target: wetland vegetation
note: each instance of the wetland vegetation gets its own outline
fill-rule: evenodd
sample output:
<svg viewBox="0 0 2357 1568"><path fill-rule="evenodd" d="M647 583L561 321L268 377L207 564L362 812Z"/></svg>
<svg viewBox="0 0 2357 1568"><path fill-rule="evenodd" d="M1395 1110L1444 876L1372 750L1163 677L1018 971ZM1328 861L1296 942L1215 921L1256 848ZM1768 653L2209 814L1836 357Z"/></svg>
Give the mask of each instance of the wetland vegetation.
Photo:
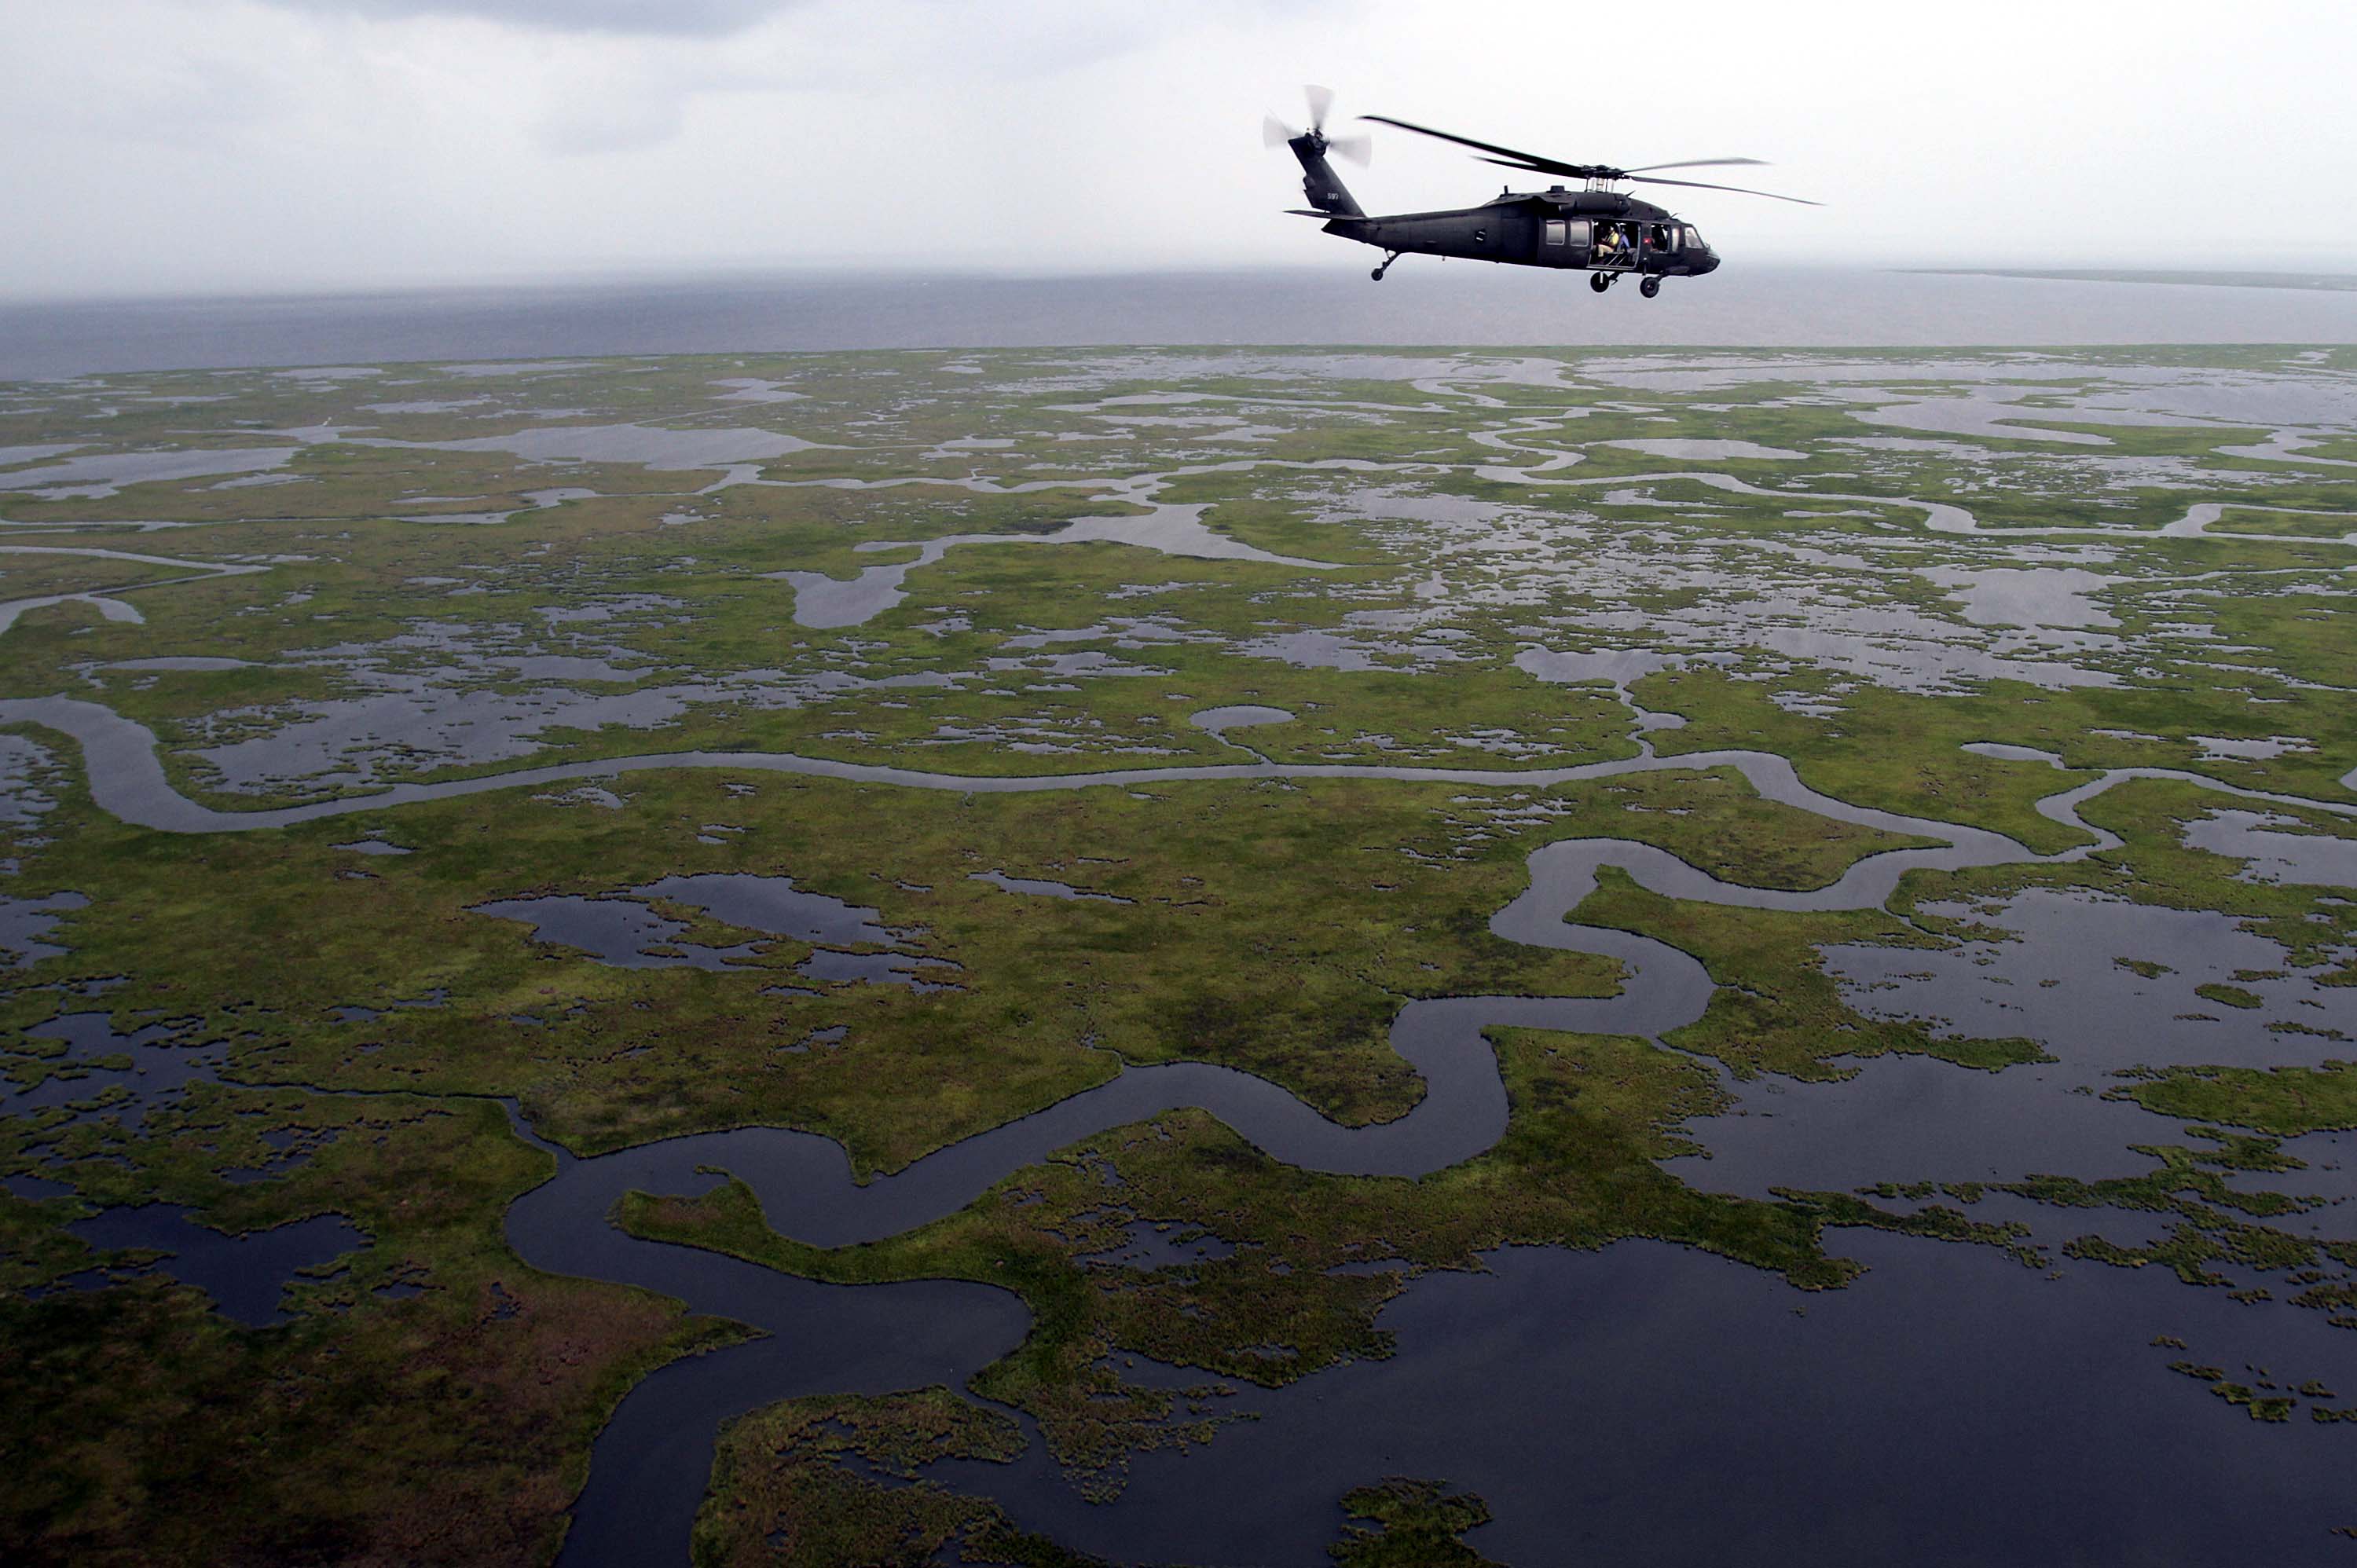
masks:
<svg viewBox="0 0 2357 1568"><path fill-rule="evenodd" d="M2267 1549L2303 1561L2357 1516L2315 1477L2342 1466L2357 1242L2344 1218L2357 1011L2355 480L2330 457L2357 434L2357 353L2258 349L1943 353L907 352L143 375L0 385L0 1544L12 1561L601 1559L572 1520L620 1461L591 1451L619 1408L758 1341L655 1285L533 1267L508 1227L525 1194L663 1140L769 1127L823 1136L866 1184L1139 1071L1189 1062L1250 1074L1340 1129L1404 1126L1440 1091L1394 1045L1403 1009L1480 997L1639 1006L1669 955L1695 967L1691 1012L1656 1031L1486 1026L1505 1111L1479 1153L1410 1176L1305 1169L1191 1104L1086 1131L920 1223L840 1246L799 1240L748 1169L633 1192L578 1222L845 1291L946 1281L1007 1292L1028 1326L958 1383L817 1389L729 1413L675 1550L706 1563L1170 1561L1155 1498L1367 1368L1454 1353L1502 1371L1529 1347L1445 1344L1418 1305L1555 1249L1604 1271L1676 1247L1774 1286L1773 1317L1998 1260L2007 1312L2088 1314L2102 1344L2181 1351L2101 1394L2234 1475L2254 1428L2290 1419ZM1550 1514L1504 1471L1396 1469L1335 1433L1336 1466L1270 1497L1301 1530L1271 1561L1518 1563ZM145 727L169 793L221 813L304 812L167 832L111 804L135 768L71 728L61 697ZM188 1281L200 1251L334 1220L256 1324ZM1811 1179L1803 1132L1850 1103L1920 1133L1835 1185ZM1555 844L1618 843L1543 933L1504 922ZM1681 1354L1663 1314L1589 1325L1598 1358L1663 1367ZM1527 1446L1646 1439L1647 1409L1581 1407Z"/></svg>

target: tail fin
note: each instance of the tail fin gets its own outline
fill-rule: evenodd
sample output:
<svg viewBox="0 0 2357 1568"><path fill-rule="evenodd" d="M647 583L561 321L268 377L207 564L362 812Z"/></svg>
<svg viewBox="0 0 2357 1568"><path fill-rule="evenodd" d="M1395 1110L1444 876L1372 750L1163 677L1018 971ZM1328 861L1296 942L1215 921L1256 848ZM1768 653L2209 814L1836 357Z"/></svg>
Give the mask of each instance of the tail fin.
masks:
<svg viewBox="0 0 2357 1568"><path fill-rule="evenodd" d="M1286 142L1305 169L1304 192L1311 207L1337 217L1354 218L1364 217L1364 212L1332 170L1325 156L1329 142L1318 130L1313 129Z"/></svg>

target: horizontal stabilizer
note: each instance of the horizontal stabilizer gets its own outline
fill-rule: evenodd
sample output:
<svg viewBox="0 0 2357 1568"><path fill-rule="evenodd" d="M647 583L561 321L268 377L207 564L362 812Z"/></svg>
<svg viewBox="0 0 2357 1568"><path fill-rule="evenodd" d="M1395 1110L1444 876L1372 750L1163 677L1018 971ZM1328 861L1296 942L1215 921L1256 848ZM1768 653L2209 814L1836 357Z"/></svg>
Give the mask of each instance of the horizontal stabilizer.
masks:
<svg viewBox="0 0 2357 1568"><path fill-rule="evenodd" d="M1287 214L1337 221L1361 221L1365 220L1349 215L1314 209L1285 209Z"/></svg>

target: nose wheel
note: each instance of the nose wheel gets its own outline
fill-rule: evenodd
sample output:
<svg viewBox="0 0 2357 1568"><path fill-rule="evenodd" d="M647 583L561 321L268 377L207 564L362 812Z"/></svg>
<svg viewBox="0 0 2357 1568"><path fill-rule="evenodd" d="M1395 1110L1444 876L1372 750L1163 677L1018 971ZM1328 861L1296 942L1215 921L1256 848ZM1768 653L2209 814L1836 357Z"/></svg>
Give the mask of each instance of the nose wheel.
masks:
<svg viewBox="0 0 2357 1568"><path fill-rule="evenodd" d="M1641 281L1640 291L1643 296L1650 299L1657 296L1661 290L1662 281L1659 276L1646 276Z"/></svg>
<svg viewBox="0 0 2357 1568"><path fill-rule="evenodd" d="M1595 272L1590 274L1590 286L1593 291L1601 294L1609 290L1612 284L1615 274L1604 272Z"/></svg>
<svg viewBox="0 0 2357 1568"><path fill-rule="evenodd" d="M1372 270L1370 274L1372 281L1382 282L1390 266L1400 257L1403 252L1392 252L1386 253L1383 262Z"/></svg>

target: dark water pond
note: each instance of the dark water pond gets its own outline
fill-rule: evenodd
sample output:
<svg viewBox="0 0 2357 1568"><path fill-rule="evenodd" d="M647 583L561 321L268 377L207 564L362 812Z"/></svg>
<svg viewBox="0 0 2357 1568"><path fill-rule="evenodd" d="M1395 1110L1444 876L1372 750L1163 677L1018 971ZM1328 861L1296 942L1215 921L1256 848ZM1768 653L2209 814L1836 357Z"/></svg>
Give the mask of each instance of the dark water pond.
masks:
<svg viewBox="0 0 2357 1568"><path fill-rule="evenodd" d="M58 1282L65 1289L101 1289L128 1276L153 1273L195 1285L208 1293L222 1314L251 1327L286 1320L279 1304L282 1291L300 1272L319 1267L371 1240L339 1215L316 1216L267 1230L231 1235L203 1225L188 1206L159 1202L112 1208L68 1223L66 1230L99 1251L154 1250L169 1255L142 1263L89 1269ZM62 1109L71 1112L27 1142L27 1154L43 1159L59 1131L78 1123L115 1118L126 1128L141 1128L151 1111L177 1102L190 1083L218 1083L227 1042L185 1043L169 1024L152 1024L118 1034L106 1012L64 1014L26 1030L27 1043L62 1045L55 1070L27 1089L0 1077L0 1115ZM282 1176L311 1157L292 1137L264 1133L264 1140L281 1151L259 1167L222 1170L223 1178L239 1186ZM69 1183L29 1171L5 1178L16 1197L36 1200L69 1196L76 1189Z"/></svg>
<svg viewBox="0 0 2357 1568"><path fill-rule="evenodd" d="M55 1060L62 1069L23 1089L0 1077L0 1112L14 1114L104 1101L78 1110L64 1123L114 1116L129 1128L140 1127L149 1108L173 1101L192 1081L216 1082L227 1043L215 1041L191 1046L179 1041L171 1026L153 1023L119 1035L106 1012L64 1014L26 1029L26 1039L37 1047L53 1041L64 1047Z"/></svg>
<svg viewBox="0 0 2357 1568"><path fill-rule="evenodd" d="M0 490L27 490L60 497L106 498L126 485L223 475L249 474L280 468L296 455L299 447L194 448L170 451L96 453L67 457L38 467L16 469L0 475Z"/></svg>
<svg viewBox="0 0 2357 1568"><path fill-rule="evenodd" d="M105 1209L88 1219L69 1222L66 1230L100 1250L156 1250L169 1254L149 1265L154 1271L206 1291L222 1314L247 1326L261 1327L290 1318L279 1305L284 1287L302 1273L319 1269L342 1254L369 1245L369 1237L339 1215L322 1215L261 1230L230 1236L199 1223L188 1208L165 1202ZM98 1288L113 1282L107 1270L67 1277L63 1283L79 1288Z"/></svg>
<svg viewBox="0 0 2357 1568"><path fill-rule="evenodd" d="M823 573L788 570L762 575L789 584L794 592L793 617L798 625L819 629L861 625L906 598L902 586L910 570L937 563L953 546L1104 542L1126 543L1176 556L1221 560L1248 560L1325 571L1334 564L1271 553L1210 529L1200 520L1207 505L1153 505L1148 515L1076 519L1049 534L953 534L916 544L870 542L853 546L862 553L914 549L918 553L906 562L866 567L850 580L838 579Z"/></svg>
<svg viewBox="0 0 2357 1568"><path fill-rule="evenodd" d="M35 898L0 897L0 968L22 968L46 958L63 955L69 950L48 940L63 916L88 905L85 896L69 891Z"/></svg>
<svg viewBox="0 0 2357 1568"><path fill-rule="evenodd" d="M472 907L475 912L529 923L535 940L578 949L607 965L624 968L691 967L715 970L737 967L759 954L767 944L756 941L720 947L679 940L689 924L656 912L651 900L695 908L729 926L813 943L898 948L916 934L883 926L878 910L794 886L791 877L745 874L702 874L670 877L607 896L557 895L492 901ZM921 961L898 951L877 954L843 952L823 945L798 972L810 978L916 984L912 970Z"/></svg>
<svg viewBox="0 0 2357 1568"><path fill-rule="evenodd" d="M578 949L606 966L627 968L677 967L724 969L759 951L758 944L748 943L724 948L678 941L689 924L660 915L641 902L628 898L567 895L494 901L471 907L474 912L530 924L534 940Z"/></svg>
<svg viewBox="0 0 2357 1568"><path fill-rule="evenodd" d="M1484 1495L1496 1517L1468 1541L1491 1558L1515 1563L2183 1563L2341 1562L2347 1543L2329 1531L2357 1520L2346 1484L2352 1441L2342 1426L2259 1427L2168 1364L2183 1356L2239 1368L2254 1350L2245 1307L2147 1271L2080 1270L2055 1280L1983 1250L1860 1233L1836 1244L1871 1270L1847 1290L1803 1294L1756 1270L1690 1250L1632 1240L1594 1253L1521 1248L1488 1255L1488 1273L1426 1275L1382 1312L1397 1353L1327 1370L1279 1391L1243 1387L1220 1404L1254 1418L1225 1426L1210 1443L1136 1455L1117 1503L1083 1502L1033 1442L1013 1466L963 1462L932 1466L933 1478L996 1498L1017 1520L1082 1552L1207 1564L1323 1564L1345 1490L1391 1474L1447 1479ZM2318 1322L2286 1325L2264 1349L2280 1380L2350 1369L2346 1334ZM2158 1332L2186 1339L2190 1352L2149 1346Z"/></svg>
<svg viewBox="0 0 2357 1568"><path fill-rule="evenodd" d="M1132 900L1115 896L1084 890L1069 884L1051 879L1017 877L996 870L989 872L970 874L969 879L985 882L1013 894L1048 897L1071 901L1094 901L1128 905Z"/></svg>
<svg viewBox="0 0 2357 1568"><path fill-rule="evenodd" d="M1988 909L1932 905L1928 912L1984 921L1993 935L1933 952L1865 946L1831 946L1824 959L1853 1007L1868 1015L1926 1022L1945 1039L2028 1038L2056 1059L1989 1072L1960 1069L1930 1058L1897 1056L1857 1062L1847 1082L1811 1084L1767 1077L1734 1086L1734 1110L1687 1124L1710 1153L1665 1164L1695 1187L1765 1197L1775 1187L1838 1190L1882 1181L1983 1181L2050 1173L2093 1179L2137 1174L2153 1166L2132 1144L2187 1142L2177 1124L2104 1095L2122 1087L2116 1071L2132 1066L2315 1064L2357 1053L2357 993L2289 967L2284 949L2224 915L2153 908L2091 895L2031 889ZM2311 1192L2321 1178L2313 1171L2267 1178L2277 1191ZM2249 1005L2222 1005L2197 991L2230 985ZM2293 843L2341 848L2346 841L2303 838Z"/></svg>
<svg viewBox="0 0 2357 1568"><path fill-rule="evenodd" d="M1189 715L1190 724L1214 734L1223 734L1225 730L1288 723L1296 719L1296 714L1287 709L1260 704L1230 704L1201 709Z"/></svg>

